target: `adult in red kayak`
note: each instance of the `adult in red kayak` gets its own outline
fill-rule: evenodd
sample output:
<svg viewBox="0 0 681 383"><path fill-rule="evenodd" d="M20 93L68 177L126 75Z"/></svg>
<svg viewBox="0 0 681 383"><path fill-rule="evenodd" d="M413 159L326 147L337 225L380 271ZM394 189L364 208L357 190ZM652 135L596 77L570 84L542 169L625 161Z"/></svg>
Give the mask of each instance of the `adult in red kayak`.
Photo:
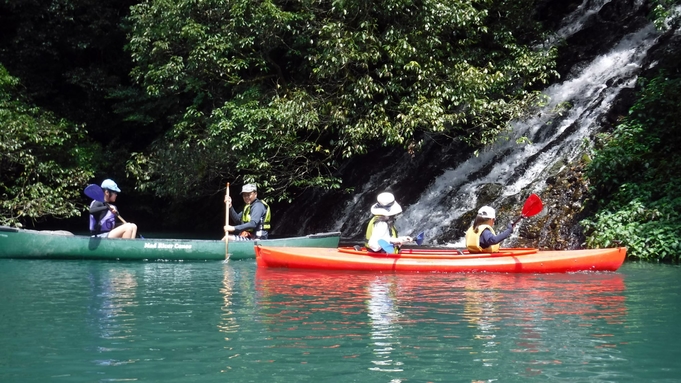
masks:
<svg viewBox="0 0 681 383"><path fill-rule="evenodd" d="M489 206L483 206L478 211L478 213L472 225L467 231L465 237L467 249L472 253L494 253L499 252L500 242L507 238L512 234L514 226L513 222L509 223L506 230L497 235L492 227L496 219L495 210Z"/></svg>
<svg viewBox="0 0 681 383"><path fill-rule="evenodd" d="M396 216L403 212L400 205L396 202L393 193L385 192L377 195L377 202L371 208L372 217L367 226L365 247L372 252L387 252L378 242L383 240L394 246L394 253L399 253L399 246L406 242L412 242L411 237L400 237L395 226L395 222Z"/></svg>

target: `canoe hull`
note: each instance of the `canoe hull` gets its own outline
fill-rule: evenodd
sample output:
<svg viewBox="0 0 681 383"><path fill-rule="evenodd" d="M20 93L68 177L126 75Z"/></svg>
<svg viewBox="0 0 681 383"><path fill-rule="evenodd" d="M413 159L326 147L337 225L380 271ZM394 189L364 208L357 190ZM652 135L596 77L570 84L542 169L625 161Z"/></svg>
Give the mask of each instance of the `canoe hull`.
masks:
<svg viewBox="0 0 681 383"><path fill-rule="evenodd" d="M33 231L0 226L0 258L33 259L98 259L123 260L225 260L225 241L216 240L174 239L112 239L73 235L67 232ZM276 247L283 246L337 248L340 237L340 232L331 232L298 237L250 241L229 241L229 259L235 260L255 258L254 245L259 244Z"/></svg>
<svg viewBox="0 0 681 383"><path fill-rule="evenodd" d="M255 247L257 267L309 269L344 270L396 272L488 272L511 273L559 273L583 271L616 271L624 262L627 248L596 249L559 251L545 251L533 249L510 249L500 254L458 254L454 252L423 256L418 253L403 256L370 254L342 249L320 248L274 248L260 245Z"/></svg>

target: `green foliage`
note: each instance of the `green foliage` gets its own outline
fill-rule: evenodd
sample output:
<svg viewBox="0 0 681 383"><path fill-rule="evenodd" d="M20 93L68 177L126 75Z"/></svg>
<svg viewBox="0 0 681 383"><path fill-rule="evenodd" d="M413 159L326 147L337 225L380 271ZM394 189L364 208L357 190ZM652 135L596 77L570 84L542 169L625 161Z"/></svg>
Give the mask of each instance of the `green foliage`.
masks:
<svg viewBox="0 0 681 383"><path fill-rule="evenodd" d="M650 17L655 25L659 30L668 30L672 24L678 23L680 20L681 14L677 8L680 3L681 5L681 0L652 0L652 10L650 14Z"/></svg>
<svg viewBox="0 0 681 383"><path fill-rule="evenodd" d="M50 114L19 100L18 80L10 76L4 67L0 65L0 146L0 224L22 226L28 219L35 220L48 216L64 218L80 215L81 210L77 201L82 198L82 188L93 174L90 165L92 161L92 150L85 142L85 131L80 127L55 118Z"/></svg>
<svg viewBox="0 0 681 383"><path fill-rule="evenodd" d="M381 146L418 147L426 134L441 134L458 137L475 147L489 143L535 100L533 90L553 77L555 51L531 48L541 41L540 29L530 18L535 0L430 0L340 1L204 0L147 1L131 8L128 48L136 65L132 75L151 97L176 102L166 119L174 127L147 152L137 154L128 164L129 173L138 178L142 187L164 195L184 196L204 192L201 185L214 185L215 180L242 178L260 183L270 195L290 199L289 190L315 186L340 187L334 173L339 161Z"/></svg>
<svg viewBox="0 0 681 383"><path fill-rule="evenodd" d="M678 107L681 102L681 79L660 75L646 85L629 114L610 137L600 137L604 144L596 153L586 172L590 179L592 196L599 206L599 210L593 218L582 222L589 231L588 245L596 247L611 246L617 241L628 247L628 257L652 260L679 261L681 256L681 174L678 170L681 166L681 154L677 151L681 144L681 112Z"/></svg>

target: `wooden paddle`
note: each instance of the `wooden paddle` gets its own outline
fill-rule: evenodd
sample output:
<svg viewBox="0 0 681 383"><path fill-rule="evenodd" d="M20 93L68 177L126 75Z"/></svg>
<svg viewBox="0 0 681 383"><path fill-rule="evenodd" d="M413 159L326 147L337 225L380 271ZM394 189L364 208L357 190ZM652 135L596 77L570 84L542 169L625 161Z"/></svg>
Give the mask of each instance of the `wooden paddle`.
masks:
<svg viewBox="0 0 681 383"><path fill-rule="evenodd" d="M229 258L229 253L228 249L229 245L229 233L227 230L225 233L225 244L226 254L225 259L228 260ZM226 200L225 202L226 206L225 225L226 226L230 225L229 224L229 204ZM230 193L229 192L230 183L228 181L226 184L226 197L229 197Z"/></svg>
<svg viewBox="0 0 681 383"><path fill-rule="evenodd" d="M533 216L541 212L543 208L543 204L541 199L536 194L532 193L528 198L525 203L522 210L521 216L514 221L513 225L514 225L524 218L528 218Z"/></svg>

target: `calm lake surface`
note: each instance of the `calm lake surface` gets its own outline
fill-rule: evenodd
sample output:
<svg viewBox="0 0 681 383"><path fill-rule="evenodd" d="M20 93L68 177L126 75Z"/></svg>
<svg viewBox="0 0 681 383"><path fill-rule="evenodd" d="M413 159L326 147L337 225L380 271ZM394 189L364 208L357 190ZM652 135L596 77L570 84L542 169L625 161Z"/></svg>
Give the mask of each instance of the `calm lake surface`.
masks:
<svg viewBox="0 0 681 383"><path fill-rule="evenodd" d="M420 274L340 273L256 269L255 261L189 263L20 260L0 260L0 382L474 382L681 382L681 267L627 263L617 272L537 275L475 274Z"/></svg>

